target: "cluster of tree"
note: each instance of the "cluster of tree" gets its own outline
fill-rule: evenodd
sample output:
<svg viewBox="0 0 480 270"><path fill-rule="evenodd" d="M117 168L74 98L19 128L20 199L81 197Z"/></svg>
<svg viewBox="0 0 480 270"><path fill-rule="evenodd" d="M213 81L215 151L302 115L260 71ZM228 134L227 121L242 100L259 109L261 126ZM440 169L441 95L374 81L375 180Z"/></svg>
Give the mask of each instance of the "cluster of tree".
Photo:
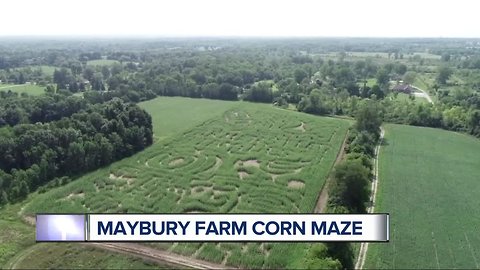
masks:
<svg viewBox="0 0 480 270"><path fill-rule="evenodd" d="M455 131L465 132L475 136L480 137L480 95L475 94L468 98L459 100L452 100L451 96L443 99L443 103L432 105L434 104L417 103L413 101L409 102L396 102L389 100L382 101L384 121L401 124L439 128Z"/></svg>
<svg viewBox="0 0 480 270"><path fill-rule="evenodd" d="M380 138L380 127L382 123L381 114L381 110L375 102L371 101L362 103L357 112L356 121L354 128L350 130L346 141L347 145L345 151L347 153L343 161L335 166L331 185L329 189L328 213L366 213L366 207L370 197L370 183L372 167L372 160L375 154L374 149ZM351 243L333 242L326 244L315 244L310 247L305 258L305 266L310 269L350 269L354 268L354 257L353 248Z"/></svg>
<svg viewBox="0 0 480 270"><path fill-rule="evenodd" d="M382 123L381 109L377 103L373 101L365 101L360 106L356 115L356 122L353 129L350 130L346 142L346 159L335 167L333 178L333 184L329 191L329 205L333 212L362 213L366 213L366 204L369 199L369 186L372 168L372 160L375 155L375 149L380 137L380 127Z"/></svg>
<svg viewBox="0 0 480 270"><path fill-rule="evenodd" d="M24 84L28 82L30 83L35 82L44 85L48 83L51 79L44 69L40 67L22 67L24 68L8 69L0 69L0 80L2 83L19 84Z"/></svg>
<svg viewBox="0 0 480 270"><path fill-rule="evenodd" d="M12 126L19 124L35 123L39 122L43 123L58 120L64 117L68 117L77 112L87 107L87 103L84 99L72 96L61 94L55 94L51 93L47 95L43 95L36 97L25 95L19 97L17 93L9 92L0 92L0 127L7 125Z"/></svg>
<svg viewBox="0 0 480 270"><path fill-rule="evenodd" d="M304 265L306 269L330 269L334 270L349 269L354 269L353 256L353 250L350 244L331 242L328 243L316 244L311 245L306 254L304 258Z"/></svg>
<svg viewBox="0 0 480 270"><path fill-rule="evenodd" d="M0 191L0 204L22 200L27 194L56 177L69 176L75 176L109 164L112 162L131 155L143 149L152 143L152 125L150 115L134 104L126 103L118 98L102 104L88 104L84 109L55 121L32 124L18 124L12 127L8 126L0 129L2 140L0 140ZM68 105L64 105L64 109L69 109ZM64 182L68 182L60 178Z"/></svg>

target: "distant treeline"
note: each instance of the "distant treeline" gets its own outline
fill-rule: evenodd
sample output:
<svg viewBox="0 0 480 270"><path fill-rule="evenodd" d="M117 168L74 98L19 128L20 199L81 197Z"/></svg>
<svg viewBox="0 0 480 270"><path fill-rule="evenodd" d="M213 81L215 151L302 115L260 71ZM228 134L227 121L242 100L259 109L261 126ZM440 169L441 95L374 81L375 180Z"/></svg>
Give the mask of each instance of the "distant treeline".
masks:
<svg viewBox="0 0 480 270"><path fill-rule="evenodd" d="M28 193L57 177L61 177L53 184L63 184L71 180L67 176L76 176L109 164L140 151L152 143L152 124L150 115L136 105L127 103L117 98L101 104L91 104L80 98L55 94L41 97L18 98L12 97L0 100L2 104L1 109L6 108L7 112L3 111L4 123L9 124L0 130L0 204L17 201L26 197ZM12 117L11 109L16 116Z"/></svg>
<svg viewBox="0 0 480 270"><path fill-rule="evenodd" d="M0 60L0 80L20 83L27 81L56 85L57 91L65 89L71 92L84 92L84 98L97 104L118 96L128 102L139 102L159 96L183 96L188 97L273 103L279 106L295 105L299 111L315 114L346 115L355 116L358 102L365 99L377 100L382 106L384 120L390 122L442 128L480 136L480 50L469 47L470 41L453 39L449 40L427 39L410 40L398 39L392 40L360 39L315 39L309 40L254 40L242 41L212 40L152 40L142 45L127 41L111 43L107 41L87 42L80 47L68 41L51 44L32 44L27 51L16 52L6 50ZM391 100L389 81L416 82L416 77L432 73L436 75L435 85L431 86L434 98L439 101L434 105L421 104L412 100L406 101ZM447 90L448 80L454 73L461 75L463 85L453 90ZM373 53L371 57L354 59L347 56L356 52L372 52L383 53L383 59ZM47 76L34 65L48 65L56 67L52 77ZM117 60L111 63L97 66L87 65L87 61L99 59ZM420 54L412 53L428 50L434 53L425 58ZM51 86L49 92L55 91Z"/></svg>

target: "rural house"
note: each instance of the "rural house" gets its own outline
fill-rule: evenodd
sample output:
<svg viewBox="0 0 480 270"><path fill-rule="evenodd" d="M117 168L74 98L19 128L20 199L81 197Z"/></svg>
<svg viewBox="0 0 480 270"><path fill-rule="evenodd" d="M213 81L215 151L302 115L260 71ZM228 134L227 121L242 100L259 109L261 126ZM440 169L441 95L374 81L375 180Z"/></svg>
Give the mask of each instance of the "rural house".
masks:
<svg viewBox="0 0 480 270"><path fill-rule="evenodd" d="M392 90L397 92L401 92L404 93L409 94L413 92L413 88L408 84L396 84L398 85L394 86Z"/></svg>

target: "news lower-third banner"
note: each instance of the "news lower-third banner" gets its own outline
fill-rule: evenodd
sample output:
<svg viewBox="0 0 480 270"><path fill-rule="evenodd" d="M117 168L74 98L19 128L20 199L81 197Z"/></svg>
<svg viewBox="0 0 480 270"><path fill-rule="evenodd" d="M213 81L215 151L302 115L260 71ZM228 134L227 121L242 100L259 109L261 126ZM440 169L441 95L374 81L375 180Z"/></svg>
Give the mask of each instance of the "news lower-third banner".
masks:
<svg viewBox="0 0 480 270"><path fill-rule="evenodd" d="M221 242L240 242L244 241L259 242L326 242L330 241L367 242L389 242L389 214L383 214L37 214L36 219L36 238L37 242L63 241L68 242L76 241L85 242L145 241L172 242L202 242L206 241Z"/></svg>

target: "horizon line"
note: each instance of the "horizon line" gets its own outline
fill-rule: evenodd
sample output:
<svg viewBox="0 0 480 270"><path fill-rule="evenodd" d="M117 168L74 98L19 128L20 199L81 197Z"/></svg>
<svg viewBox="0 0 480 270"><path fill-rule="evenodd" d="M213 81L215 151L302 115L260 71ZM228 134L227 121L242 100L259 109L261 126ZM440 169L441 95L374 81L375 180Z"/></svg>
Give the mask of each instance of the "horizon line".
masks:
<svg viewBox="0 0 480 270"><path fill-rule="evenodd" d="M90 38L117 39L480 39L480 36L473 37L467 36L332 36L310 35L270 35L194 35L163 35L159 34L145 35L126 34L122 35L112 34L76 34L72 35L64 34L46 34L4 35L0 35L0 39L50 39L52 38L61 39Z"/></svg>

